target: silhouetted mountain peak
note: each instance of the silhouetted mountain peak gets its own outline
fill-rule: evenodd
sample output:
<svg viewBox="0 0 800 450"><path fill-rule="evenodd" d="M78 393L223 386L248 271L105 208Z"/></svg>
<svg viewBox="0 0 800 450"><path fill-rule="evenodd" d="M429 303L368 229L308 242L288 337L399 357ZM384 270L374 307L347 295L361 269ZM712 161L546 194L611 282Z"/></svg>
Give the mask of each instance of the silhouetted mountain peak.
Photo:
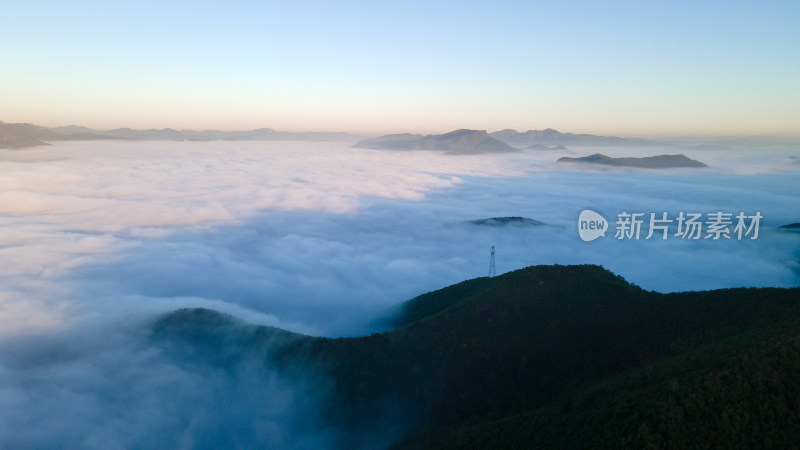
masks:
<svg viewBox="0 0 800 450"><path fill-rule="evenodd" d="M416 134L392 134L370 139L363 140L355 145L356 147L386 150L438 150L445 151L450 154L468 154L514 152L518 150L492 137L484 130L459 129L445 134L424 136Z"/></svg>

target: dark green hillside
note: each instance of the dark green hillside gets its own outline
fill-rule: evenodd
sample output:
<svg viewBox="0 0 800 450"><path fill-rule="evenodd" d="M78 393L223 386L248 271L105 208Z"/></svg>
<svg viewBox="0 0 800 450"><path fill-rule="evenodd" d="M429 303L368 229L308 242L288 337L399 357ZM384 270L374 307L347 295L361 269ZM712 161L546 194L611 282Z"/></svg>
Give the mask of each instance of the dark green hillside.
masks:
<svg viewBox="0 0 800 450"><path fill-rule="evenodd" d="M498 419L432 429L408 440L399 448L440 448L463 449L486 448L602 448L631 449L738 448L747 449L798 448L800 439L800 320L791 325L764 327L728 338L673 357L626 372L572 392L545 406Z"/></svg>
<svg viewBox="0 0 800 450"><path fill-rule="evenodd" d="M260 358L287 374L312 373L331 381L322 418L338 427L369 428L380 415L402 415L416 424L403 446L411 448L520 448L532 442L548 447L624 446L661 448L679 437L695 446L710 442L732 442L746 422L770 423L762 411L798 407L800 371L796 350L800 332L800 289L735 289L662 295L642 290L599 266L535 266L495 277L471 280L418 297L407 303L394 331L360 338L327 339L302 337L273 329L230 323L224 326L202 313L183 311L164 318L156 327L161 338L178 336L203 351L229 355L200 357L213 364L234 364L230 358ZM714 419L728 413L736 415L736 427L714 423ZM800 436L799 420L777 437L791 431ZM786 430L786 421L775 419L774 426ZM676 427L689 430L680 435ZM689 426L696 419L706 422ZM770 396L774 389L782 396Z"/></svg>
<svg viewBox="0 0 800 450"><path fill-rule="evenodd" d="M393 323L395 329L433 316L453 306L470 300L484 293L493 287L495 279L484 277L465 281L442 289L421 295L405 303L400 313Z"/></svg>

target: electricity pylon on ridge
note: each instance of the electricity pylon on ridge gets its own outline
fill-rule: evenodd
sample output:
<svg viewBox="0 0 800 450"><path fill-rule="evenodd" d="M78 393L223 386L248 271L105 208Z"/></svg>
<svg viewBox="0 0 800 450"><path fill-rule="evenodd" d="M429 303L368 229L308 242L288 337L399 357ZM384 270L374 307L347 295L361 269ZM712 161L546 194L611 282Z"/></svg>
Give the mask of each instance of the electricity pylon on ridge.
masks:
<svg viewBox="0 0 800 450"><path fill-rule="evenodd" d="M489 277L493 277L496 275L495 258L495 246L492 246L491 249L490 263L489 270Z"/></svg>

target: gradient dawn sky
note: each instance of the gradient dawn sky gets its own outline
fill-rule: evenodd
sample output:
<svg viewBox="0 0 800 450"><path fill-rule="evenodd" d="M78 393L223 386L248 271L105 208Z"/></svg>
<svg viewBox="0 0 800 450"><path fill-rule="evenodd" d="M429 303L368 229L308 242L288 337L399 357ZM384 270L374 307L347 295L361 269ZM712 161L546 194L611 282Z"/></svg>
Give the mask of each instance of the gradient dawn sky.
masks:
<svg viewBox="0 0 800 450"><path fill-rule="evenodd" d="M627 135L800 135L800 1L459 1L279 1L176 2L42 1L5 1L2 7L0 82L0 121L29 122L47 126L81 125L98 128L248 129L266 127L290 131L324 130L363 133L404 132L444 132L458 128L527 130L551 127L566 132Z"/></svg>

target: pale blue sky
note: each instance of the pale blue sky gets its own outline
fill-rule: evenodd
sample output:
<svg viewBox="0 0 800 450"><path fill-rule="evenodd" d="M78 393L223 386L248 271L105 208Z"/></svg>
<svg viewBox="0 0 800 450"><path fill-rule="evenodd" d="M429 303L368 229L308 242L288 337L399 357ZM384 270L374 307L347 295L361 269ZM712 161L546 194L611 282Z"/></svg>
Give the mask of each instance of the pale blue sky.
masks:
<svg viewBox="0 0 800 450"><path fill-rule="evenodd" d="M6 2L2 7L0 86L0 120L56 126L74 124L96 127L250 129L264 126L285 130L328 130L362 132L442 132L460 128L528 130L551 127L564 131L627 135L800 135L800 1L791 0L754 2L536 1L274 2L106 2Z"/></svg>

